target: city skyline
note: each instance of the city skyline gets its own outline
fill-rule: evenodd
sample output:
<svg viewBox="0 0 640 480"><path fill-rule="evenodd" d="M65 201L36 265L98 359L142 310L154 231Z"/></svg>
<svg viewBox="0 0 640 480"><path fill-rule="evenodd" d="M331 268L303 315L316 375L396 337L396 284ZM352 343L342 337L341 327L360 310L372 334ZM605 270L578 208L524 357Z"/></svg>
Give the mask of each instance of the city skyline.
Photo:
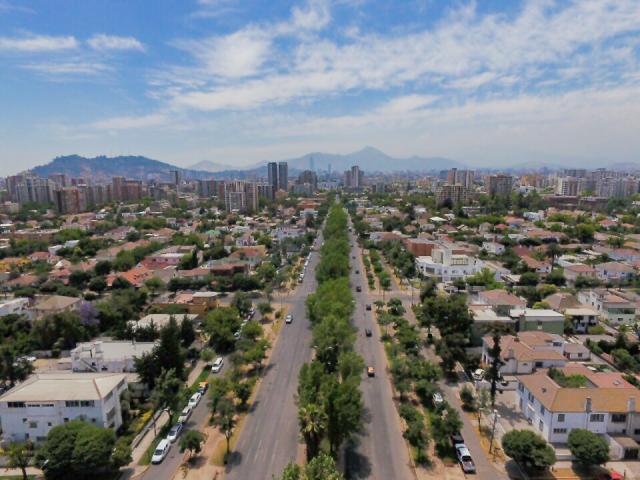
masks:
<svg viewBox="0 0 640 480"><path fill-rule="evenodd" d="M635 133L640 110L639 32L640 6L636 1L506 2L407 2L400 5L379 1L335 2L315 0L290 4L210 0L150 3L93 5L4 0L0 1L0 78L5 86L0 98L6 114L0 122L0 140L3 145L0 175L13 173L13 165L32 167L59 155L75 153L88 156L130 154L143 155L185 167L204 160L241 167L263 161L283 160L314 151L345 153L372 144L393 156L444 156L472 165L499 166L530 161L636 161L640 141Z"/></svg>

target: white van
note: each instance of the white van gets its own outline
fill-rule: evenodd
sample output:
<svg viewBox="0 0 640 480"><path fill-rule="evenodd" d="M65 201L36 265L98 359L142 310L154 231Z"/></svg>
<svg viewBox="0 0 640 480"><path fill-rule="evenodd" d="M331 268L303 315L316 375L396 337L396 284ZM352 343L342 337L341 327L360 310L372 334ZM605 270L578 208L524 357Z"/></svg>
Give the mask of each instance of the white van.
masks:
<svg viewBox="0 0 640 480"><path fill-rule="evenodd" d="M222 357L218 357L214 362L212 368L212 372L214 373L219 373L223 365L223 359Z"/></svg>
<svg viewBox="0 0 640 480"><path fill-rule="evenodd" d="M158 464L162 462L167 455L169 451L171 444L167 439L162 439L159 443L154 451L151 461L152 464Z"/></svg>

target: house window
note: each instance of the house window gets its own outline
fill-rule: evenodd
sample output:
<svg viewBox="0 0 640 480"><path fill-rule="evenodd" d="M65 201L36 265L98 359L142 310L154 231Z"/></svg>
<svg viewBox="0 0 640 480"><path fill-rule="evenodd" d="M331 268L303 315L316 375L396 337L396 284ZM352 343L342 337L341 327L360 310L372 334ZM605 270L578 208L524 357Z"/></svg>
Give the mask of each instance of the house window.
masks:
<svg viewBox="0 0 640 480"><path fill-rule="evenodd" d="M529 402L533 402L534 400L534 396L530 393L529 392L528 397Z"/></svg>
<svg viewBox="0 0 640 480"><path fill-rule="evenodd" d="M545 410L546 411L544 406L542 404L540 407L540 412L543 416L545 414Z"/></svg>
<svg viewBox="0 0 640 480"><path fill-rule="evenodd" d="M518 386L518 390L522 392L524 391L524 385L520 383Z"/></svg>
<svg viewBox="0 0 640 480"><path fill-rule="evenodd" d="M612 422L615 423L625 423L627 418L626 414L612 414L611 419Z"/></svg>
<svg viewBox="0 0 640 480"><path fill-rule="evenodd" d="M634 431L634 435L640 435L640 429L635 429Z"/></svg>
<svg viewBox="0 0 640 480"><path fill-rule="evenodd" d="M7 404L8 408L25 408L25 402L8 402Z"/></svg>
<svg viewBox="0 0 640 480"><path fill-rule="evenodd" d="M590 421L593 422L604 422L604 414L591 414L590 417Z"/></svg>
<svg viewBox="0 0 640 480"><path fill-rule="evenodd" d="M37 428L38 424L36 421L30 421L29 424L29 428Z"/></svg>
<svg viewBox="0 0 640 480"><path fill-rule="evenodd" d="M48 427L51 427L52 426L52 422L47 422Z"/></svg>
<svg viewBox="0 0 640 480"><path fill-rule="evenodd" d="M559 423L563 423L565 420L565 414L558 414L557 416L557 420Z"/></svg>
<svg viewBox="0 0 640 480"><path fill-rule="evenodd" d="M80 401L80 406L83 407L94 407L95 403L93 400L87 400L89 401L84 400L86 401Z"/></svg>
<svg viewBox="0 0 640 480"><path fill-rule="evenodd" d="M65 424L66 423L69 422L69 418L67 417L66 416L63 420Z"/></svg>
<svg viewBox="0 0 640 480"><path fill-rule="evenodd" d="M538 427L541 432L543 431L544 425L543 421L541 420L540 419Z"/></svg>
<svg viewBox="0 0 640 480"><path fill-rule="evenodd" d="M65 407L71 408L80 406L80 402L78 401L65 401Z"/></svg>
<svg viewBox="0 0 640 480"><path fill-rule="evenodd" d="M567 428L554 428L553 431L554 434L566 434L567 432Z"/></svg>

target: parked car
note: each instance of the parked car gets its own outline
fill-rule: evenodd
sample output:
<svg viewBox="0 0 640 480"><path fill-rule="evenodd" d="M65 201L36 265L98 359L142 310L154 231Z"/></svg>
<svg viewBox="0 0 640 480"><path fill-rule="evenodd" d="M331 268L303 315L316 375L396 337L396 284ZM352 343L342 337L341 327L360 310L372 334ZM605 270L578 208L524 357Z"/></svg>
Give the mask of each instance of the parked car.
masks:
<svg viewBox="0 0 640 480"><path fill-rule="evenodd" d="M358 270L356 270L355 273L358 274L361 272Z"/></svg>
<svg viewBox="0 0 640 480"><path fill-rule="evenodd" d="M371 329L367 329L369 328L365 329L365 334L367 337L371 337L372 336L372 332Z"/></svg>
<svg viewBox="0 0 640 480"><path fill-rule="evenodd" d="M465 444L460 444L456 446L456 455L464 473L475 473L476 470L475 465L468 449Z"/></svg>
<svg viewBox="0 0 640 480"><path fill-rule="evenodd" d="M356 292L361 292L362 290L361 286L356 286Z"/></svg>
<svg viewBox="0 0 640 480"><path fill-rule="evenodd" d="M214 362L211 370L212 370L213 373L218 373L222 369L224 361L222 357L217 357Z"/></svg>
<svg viewBox="0 0 640 480"><path fill-rule="evenodd" d="M369 311L371 311L372 307L371 304L367 304L366 306L366 310Z"/></svg>
<svg viewBox="0 0 640 480"><path fill-rule="evenodd" d="M170 448L172 444L166 439L162 439L158 444L152 456L151 463L158 464L162 462L167 455Z"/></svg>
<svg viewBox="0 0 640 480"><path fill-rule="evenodd" d="M373 366L368 366L367 369L367 375L370 377L374 377L375 375L375 370Z"/></svg>
<svg viewBox="0 0 640 480"><path fill-rule="evenodd" d="M174 443L177 439L183 429L183 424L181 423L176 423L170 430L166 438L170 443Z"/></svg>
<svg viewBox="0 0 640 480"><path fill-rule="evenodd" d="M197 392L195 392L191 397L188 403L188 405L194 408L197 406L201 398L201 394Z"/></svg>
<svg viewBox="0 0 640 480"><path fill-rule="evenodd" d="M192 413L193 408L189 405L187 405L182 411L180 416L178 418L178 423L186 423L189 419Z"/></svg>
<svg viewBox="0 0 640 480"><path fill-rule="evenodd" d="M483 380L485 375L485 371L482 369L477 369L473 372L472 376L473 380L477 381L481 381Z"/></svg>
<svg viewBox="0 0 640 480"><path fill-rule="evenodd" d="M207 381L202 381L204 382L200 382L198 387L198 391L202 396L208 389L208 387L209 385Z"/></svg>
<svg viewBox="0 0 640 480"><path fill-rule="evenodd" d="M460 432L456 432L458 433L455 433L450 436L450 440L453 447L464 444L464 440Z"/></svg>
<svg viewBox="0 0 640 480"><path fill-rule="evenodd" d="M434 405L437 406L441 405L444 403L444 399L441 394L442 393L436 392L432 395L432 400Z"/></svg>
<svg viewBox="0 0 640 480"><path fill-rule="evenodd" d="M291 314L288 314L285 318L285 323L287 324L291 324L293 320L293 318Z"/></svg>

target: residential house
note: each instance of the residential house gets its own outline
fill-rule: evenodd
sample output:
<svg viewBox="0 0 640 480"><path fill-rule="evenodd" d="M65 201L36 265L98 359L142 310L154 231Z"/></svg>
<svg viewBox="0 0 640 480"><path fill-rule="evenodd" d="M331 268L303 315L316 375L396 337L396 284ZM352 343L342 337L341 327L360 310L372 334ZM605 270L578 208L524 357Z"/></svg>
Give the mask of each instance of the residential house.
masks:
<svg viewBox="0 0 640 480"><path fill-rule="evenodd" d="M73 372L108 372L112 373L135 372L135 359L152 351L156 344L152 342L110 341L106 342L100 341L92 341L94 342L80 343L70 352L71 358L71 367Z"/></svg>
<svg viewBox="0 0 640 480"><path fill-rule="evenodd" d="M439 242L432 252L431 256L421 256L416 258L416 269L421 275L433 277L444 282L459 279L464 279L468 276L473 275L481 271L484 265L483 261L473 256L467 254L465 249L461 249L448 242Z"/></svg>
<svg viewBox="0 0 640 480"><path fill-rule="evenodd" d="M634 268L626 264L618 262L607 262L596 265L595 268L599 279L606 282L623 282L632 279L637 274Z"/></svg>
<svg viewBox="0 0 640 480"><path fill-rule="evenodd" d="M627 324L633 323L635 319L637 310L636 304L606 289L600 288L592 290L578 292L578 298L582 303L587 304L594 308L598 313L602 319L616 325Z"/></svg>
<svg viewBox="0 0 640 480"><path fill-rule="evenodd" d="M19 297L17 298L13 298L0 301L0 317L13 314L18 315L28 315L29 298Z"/></svg>
<svg viewBox="0 0 640 480"><path fill-rule="evenodd" d="M31 375L27 380L18 384L0 397L0 419L4 441L8 442L17 441L23 442L29 440L37 442L44 441L52 428L72 420L79 419L99 426L116 430L122 425L122 415L119 396L127 389L126 375L110 373L40 373Z"/></svg>
<svg viewBox="0 0 640 480"><path fill-rule="evenodd" d="M637 459L640 449L637 442L640 438L640 411L637 404L640 399L640 391L628 382L618 373L595 373L584 367L566 367L561 370L564 375L580 375L584 380L585 387L564 387L551 378L548 370L540 370L532 375L518 376L517 399L518 408L537 432L550 443L559 444L566 444L571 431L576 428L586 429L604 437L610 447L610 452L613 459Z"/></svg>
<svg viewBox="0 0 640 480"><path fill-rule="evenodd" d="M584 264L578 263L573 264L569 264L564 267L564 276L566 281L569 286L574 287L578 277L592 278L596 279L596 270L591 266Z"/></svg>
<svg viewBox="0 0 640 480"><path fill-rule="evenodd" d="M511 310L515 308L526 308L526 300L513 294L501 289L495 289L491 290L482 291L477 294L477 303L491 306L492 309L499 315L503 315L508 316Z"/></svg>
<svg viewBox="0 0 640 480"><path fill-rule="evenodd" d="M516 321L516 332L535 331L542 331L550 333L563 334L564 330L564 323L565 319L564 315L549 309L516 308L510 311L510 317Z"/></svg>
<svg viewBox="0 0 640 480"><path fill-rule="evenodd" d="M56 295L45 296L37 297L31 310L33 318L40 318L48 315L57 314L65 312L73 312L78 310L82 302L81 298Z"/></svg>
<svg viewBox="0 0 640 480"><path fill-rule="evenodd" d="M559 368L565 366L568 360L564 355L565 341L560 335L545 333L547 332L519 332L517 336L509 335L502 335L500 344L501 350L500 356L503 362L500 371L503 375L514 375L529 374L540 368ZM482 355L482 364L489 365L494 361L490 353L494 345L492 335L483 336Z"/></svg>
<svg viewBox="0 0 640 480"><path fill-rule="evenodd" d="M483 242L482 245L482 249L484 249L488 254L495 255L499 255L505 252L505 246L499 243L495 242Z"/></svg>

